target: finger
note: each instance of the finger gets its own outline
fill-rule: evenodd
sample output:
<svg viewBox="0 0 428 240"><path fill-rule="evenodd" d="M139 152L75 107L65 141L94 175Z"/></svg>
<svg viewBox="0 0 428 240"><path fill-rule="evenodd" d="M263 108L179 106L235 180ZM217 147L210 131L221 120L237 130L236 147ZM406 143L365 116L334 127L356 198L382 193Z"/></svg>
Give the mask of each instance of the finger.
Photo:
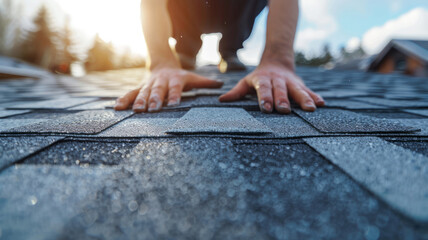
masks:
<svg viewBox="0 0 428 240"><path fill-rule="evenodd" d="M245 79L243 79L239 81L237 85L234 86L231 90L224 94L219 97L219 101L222 102L228 102L240 100L248 94L251 88L250 87L247 83Z"/></svg>
<svg viewBox="0 0 428 240"><path fill-rule="evenodd" d="M160 111L161 108L167 92L168 86L168 79L162 78L160 78L155 80L153 84L150 92L150 96L148 102L148 111L151 112L155 112Z"/></svg>
<svg viewBox="0 0 428 240"><path fill-rule="evenodd" d="M316 107L312 99L308 93L304 90L300 84L290 81L288 82L287 83L287 87L289 90L290 96L300 105L303 110L308 111L315 111Z"/></svg>
<svg viewBox="0 0 428 240"><path fill-rule="evenodd" d="M268 77L254 77L252 81L257 94L260 108L262 112L268 113L272 112L273 108L273 103L272 88L271 79Z"/></svg>
<svg viewBox="0 0 428 240"><path fill-rule="evenodd" d="M133 109L133 111L138 113L143 112L145 112L147 109L147 101L150 94L150 90L152 83L152 81L150 81L143 86L137 96L134 102Z"/></svg>
<svg viewBox="0 0 428 240"><path fill-rule="evenodd" d="M325 101L324 100L320 95L315 93L307 87L305 86L304 88L309 95L310 95L317 107L321 107L325 105Z"/></svg>
<svg viewBox="0 0 428 240"><path fill-rule="evenodd" d="M139 88L132 90L124 95L124 96L118 98L114 107L115 110L126 110L134 101L136 97L140 90Z"/></svg>
<svg viewBox="0 0 428 240"><path fill-rule="evenodd" d="M189 90L195 88L218 88L222 87L223 83L222 81L210 79L193 73L189 73L186 78L185 90Z"/></svg>
<svg viewBox="0 0 428 240"><path fill-rule="evenodd" d="M275 102L275 109L280 113L289 114L291 111L290 105L288 97L286 85L286 81L282 79L278 78L274 78L272 81L273 89L273 94Z"/></svg>
<svg viewBox="0 0 428 240"><path fill-rule="evenodd" d="M181 95L183 88L183 83L180 79L176 78L172 79L171 79L169 83L168 97L168 101L167 106L170 107L176 106L179 105L181 99Z"/></svg>

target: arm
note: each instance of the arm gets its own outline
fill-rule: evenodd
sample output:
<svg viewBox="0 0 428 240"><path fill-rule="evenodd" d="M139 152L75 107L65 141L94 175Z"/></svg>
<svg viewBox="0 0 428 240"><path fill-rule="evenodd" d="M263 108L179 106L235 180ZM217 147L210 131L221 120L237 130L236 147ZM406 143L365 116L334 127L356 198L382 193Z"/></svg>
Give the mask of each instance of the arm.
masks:
<svg viewBox="0 0 428 240"><path fill-rule="evenodd" d="M217 88L222 86L222 82L209 79L181 69L180 64L169 45L169 39L172 35L172 25L167 7L168 0L142 0L141 5L141 15L143 30L149 54L149 62L148 67L151 73L149 77L143 81L142 86L129 92L125 95L117 99L115 110L126 110L130 105L135 112L155 112L161 110L163 104L166 99L168 106L177 106L180 102L182 91L190 90L193 88Z"/></svg>
<svg viewBox="0 0 428 240"><path fill-rule="evenodd" d="M324 100L318 95L305 86L304 82L295 74L294 57L293 45L298 18L298 0L270 0L269 5L269 11L267 24L266 43L265 48L259 66L251 73L239 82L234 88L224 95L220 96L220 101L234 101L240 99L250 92L254 88L257 92L260 109L264 112L272 112L274 107L279 113L290 113L291 111L288 95L298 103L303 110L310 111L314 111L317 106L324 106Z"/></svg>
<svg viewBox="0 0 428 240"><path fill-rule="evenodd" d="M142 0L141 5L141 16L143 31L146 41L149 57L149 69L155 69L161 67L166 67L179 68L180 66L169 45L169 38L172 37L172 24L167 9L168 0Z"/></svg>

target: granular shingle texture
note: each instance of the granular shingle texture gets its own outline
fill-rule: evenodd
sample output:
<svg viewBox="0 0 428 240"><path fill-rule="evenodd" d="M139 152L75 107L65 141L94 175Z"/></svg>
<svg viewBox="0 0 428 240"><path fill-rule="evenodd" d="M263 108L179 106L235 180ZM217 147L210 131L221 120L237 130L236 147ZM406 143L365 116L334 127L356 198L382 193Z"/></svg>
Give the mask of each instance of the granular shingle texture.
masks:
<svg viewBox="0 0 428 240"><path fill-rule="evenodd" d="M123 121L119 123L98 135L102 137L130 137L161 136L165 136L168 129L176 122L178 118L131 118Z"/></svg>
<svg viewBox="0 0 428 240"><path fill-rule="evenodd" d="M184 115L184 116L174 123L167 132L173 134L183 134L206 133L223 133L240 134L238 133L247 134L263 134L273 132L270 129L250 115L245 110L237 108L193 108Z"/></svg>
<svg viewBox="0 0 428 240"><path fill-rule="evenodd" d="M91 141L62 141L47 149L25 160L24 164L38 164L71 165L116 165L128 158L130 158L134 148L139 142L113 142Z"/></svg>
<svg viewBox="0 0 428 240"><path fill-rule="evenodd" d="M341 138L305 139L307 143L331 161L384 200L404 214L419 221L428 222L428 179L428 168L427 166L428 158L420 154L408 150L378 138L373 137L351 138L341 137Z"/></svg>
<svg viewBox="0 0 428 240"><path fill-rule="evenodd" d="M59 137L0 137L0 170L7 166L16 162L44 148L63 138Z"/></svg>
<svg viewBox="0 0 428 240"><path fill-rule="evenodd" d="M2 118L10 116L22 114L30 112L29 110L1 110L0 108L0 118Z"/></svg>
<svg viewBox="0 0 428 240"><path fill-rule="evenodd" d="M186 141L142 142L135 150L140 154L131 159L119 172L112 173L105 187L96 192L97 198L86 203L79 214L68 223L60 237L68 239L81 239L89 232L94 238L111 239L134 238L183 238L214 239L256 238L303 239L315 237L325 239L361 239L375 236L383 238L404 237L411 225L403 221L387 207L361 188L347 176L327 162L316 152L305 144L285 145L260 144L254 145L235 145L224 139L194 139ZM85 222L89 214L97 216L89 225Z"/></svg>
<svg viewBox="0 0 428 240"><path fill-rule="evenodd" d="M412 132L420 130L414 127L405 125L382 119L376 119L356 113L344 110L332 109L319 109L315 112L305 112L301 110L294 110L296 114L303 118L320 131L327 133L365 133L388 132Z"/></svg>
<svg viewBox="0 0 428 240"><path fill-rule="evenodd" d="M63 109L71 107L89 102L96 100L96 98L58 98L60 99L48 100L44 101L34 102L23 104L13 105L7 108L12 109Z"/></svg>
<svg viewBox="0 0 428 240"><path fill-rule="evenodd" d="M87 134L94 134L99 132L111 126L125 118L132 115L132 112L119 112L104 110L94 110L90 111L86 111L80 112L70 115L63 117L21 127L13 128L8 130L8 132L17 133L64 133Z"/></svg>
<svg viewBox="0 0 428 240"><path fill-rule="evenodd" d="M360 98L359 100L364 102L391 107L399 108L403 108L407 107L410 108L419 107L423 107L428 108L428 101L426 100L396 100L392 99L376 98Z"/></svg>
<svg viewBox="0 0 428 240"><path fill-rule="evenodd" d="M218 103L218 96L228 91L254 67L249 66L248 71L220 74L215 66L197 68L196 73L225 82L221 89L194 89L183 94L181 105L153 113L134 113L130 110L117 112L112 109L116 98L139 85L148 72L141 68L90 73L82 77L49 74L37 79L8 79L0 81L0 114L0 141L0 239L315 239L427 239L428 230L426 198L428 125L425 104L428 100L427 79L404 76L298 67L296 71L310 88L326 98L327 106L312 113L304 112L292 101L293 114L283 115L275 111L269 114L261 113L255 95L249 95L239 102Z"/></svg>
<svg viewBox="0 0 428 240"><path fill-rule="evenodd" d="M51 239L58 239L69 220L78 213L84 204L91 201L96 198L96 193L104 184L114 170L114 168L96 167L87 168L72 166L45 166L22 165L16 168L10 168L0 174L0 209L1 213L0 224L2 231L1 237L5 239L32 239L36 240ZM90 224L96 216L88 212L87 224Z"/></svg>

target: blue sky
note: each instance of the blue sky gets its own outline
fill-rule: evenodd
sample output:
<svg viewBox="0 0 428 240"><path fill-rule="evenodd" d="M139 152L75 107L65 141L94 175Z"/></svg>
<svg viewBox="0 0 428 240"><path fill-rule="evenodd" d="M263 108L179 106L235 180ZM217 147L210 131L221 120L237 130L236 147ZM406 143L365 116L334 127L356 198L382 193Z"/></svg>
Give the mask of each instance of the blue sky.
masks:
<svg viewBox="0 0 428 240"><path fill-rule="evenodd" d="M391 38L416 38L428 39L428 0L357 0L300 0L300 15L295 46L297 50L302 51L308 55L315 55L319 53L323 45L327 43L329 44L333 52L337 53L339 49L343 46L350 50L354 49L356 45L362 44L369 54L375 54ZM261 15L256 24L255 33L251 37L246 44L246 48L240 52L240 56L246 59L250 59L249 63L255 63L262 50L263 44L260 44L264 35L267 12L265 11Z"/></svg>

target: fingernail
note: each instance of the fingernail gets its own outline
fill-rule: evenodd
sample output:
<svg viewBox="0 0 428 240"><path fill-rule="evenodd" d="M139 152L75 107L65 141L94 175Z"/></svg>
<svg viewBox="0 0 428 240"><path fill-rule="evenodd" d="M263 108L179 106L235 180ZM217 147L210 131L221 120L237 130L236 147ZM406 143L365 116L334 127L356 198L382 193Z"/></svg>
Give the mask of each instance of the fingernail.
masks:
<svg viewBox="0 0 428 240"><path fill-rule="evenodd" d="M135 110L145 110L145 105L137 104L138 105L134 105L133 108Z"/></svg>
<svg viewBox="0 0 428 240"><path fill-rule="evenodd" d="M168 107L173 107L178 106L180 102L177 100L170 100L167 104Z"/></svg>
<svg viewBox="0 0 428 240"><path fill-rule="evenodd" d="M267 112L271 112L272 110L272 105L268 102L262 101L260 102L262 110L262 111Z"/></svg>
<svg viewBox="0 0 428 240"><path fill-rule="evenodd" d="M312 103L306 103L305 106L307 108L315 110L316 108L316 106Z"/></svg>
<svg viewBox="0 0 428 240"><path fill-rule="evenodd" d="M285 112L283 113L290 113L291 111L291 110L288 104L284 102L283 102L279 104L278 107L279 108Z"/></svg>
<svg viewBox="0 0 428 240"><path fill-rule="evenodd" d="M160 108L160 103L158 103L154 102L150 103L148 111L150 112L154 112L159 110Z"/></svg>

